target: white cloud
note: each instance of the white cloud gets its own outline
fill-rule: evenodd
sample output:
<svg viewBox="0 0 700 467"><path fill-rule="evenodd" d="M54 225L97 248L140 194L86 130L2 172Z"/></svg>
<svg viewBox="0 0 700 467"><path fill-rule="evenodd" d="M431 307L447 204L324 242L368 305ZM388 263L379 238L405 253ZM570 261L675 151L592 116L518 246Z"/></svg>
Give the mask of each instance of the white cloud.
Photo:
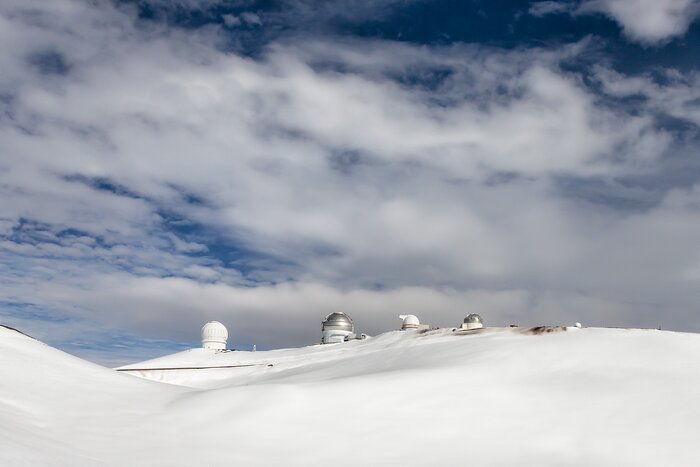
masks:
<svg viewBox="0 0 700 467"><path fill-rule="evenodd" d="M650 112L659 113L700 126L700 74L691 70L681 74L675 70L667 70L662 73L663 85L658 84L652 76L646 75L629 77L605 68L595 68L595 76L607 94L615 97L626 98L635 97L644 99L642 106Z"/></svg>
<svg viewBox="0 0 700 467"><path fill-rule="evenodd" d="M646 44L654 45L685 34L689 26L697 17L700 13L700 2L696 0L584 0L579 7L578 13L600 12L609 16L622 26L624 34L632 40Z"/></svg>
<svg viewBox="0 0 700 467"><path fill-rule="evenodd" d="M693 278L700 230L693 207L694 191L672 192L640 213L561 194L556 181L563 176L585 181L643 175L659 168L668 152L683 144L672 130L658 128L653 117L662 111L690 122L696 121L693 81L674 80L662 86L647 77L626 77L600 66L595 75L609 98L644 94L650 104L633 113L607 103L574 72L564 72L560 64L585 50L586 43L561 48L502 51L471 46L421 48L381 41L276 43L258 60L217 50L217 31L139 30L131 13L108 6L67 0L59 2L6 2L0 7L2 43L15 44L1 59L0 93L12 97L0 122L0 194L3 198L0 289L6 297L64 311L80 318L162 337L193 338L203 319L228 319L237 340L249 339L265 345L290 345L313 341L322 315L339 308L353 313L360 327L372 333L398 325L397 314L415 312L425 321L443 325L456 324L466 312L480 312L492 323L582 320L598 324L645 325L658 303L668 303L668 326L689 327L695 323L685 310L697 298ZM208 236L189 238L166 213L216 235L225 247L257 252L261 257L228 260L207 249ZM33 68L26 58L43 49L59 53L71 66L67 74L48 76ZM271 329L268 323L281 321L284 327Z"/></svg>
<svg viewBox="0 0 700 467"><path fill-rule="evenodd" d="M228 14L221 15L225 25L232 28L240 26L244 24L251 26L262 26L263 22L259 15L255 13L251 12L243 12L238 15Z"/></svg>
<svg viewBox="0 0 700 467"><path fill-rule="evenodd" d="M531 3L528 11L531 16L542 17L553 14L586 15L590 14L601 13L609 17L620 25L627 39L647 45L658 45L685 34L690 26L700 14L700 2L696 0L581 0L580 2L552 1L539 1Z"/></svg>
<svg viewBox="0 0 700 467"><path fill-rule="evenodd" d="M254 26L262 26L263 23L261 19L256 13L250 12L243 12L240 16L241 18L246 24Z"/></svg>
<svg viewBox="0 0 700 467"><path fill-rule="evenodd" d="M555 1L548 0L546 1L539 1L531 3L528 13L536 17L541 17L552 14L569 13L573 11L575 7L575 4L569 2Z"/></svg>
<svg viewBox="0 0 700 467"><path fill-rule="evenodd" d="M241 25L242 23L241 19L235 15L231 14L225 14L221 16L224 21L224 24L229 27L235 27Z"/></svg>

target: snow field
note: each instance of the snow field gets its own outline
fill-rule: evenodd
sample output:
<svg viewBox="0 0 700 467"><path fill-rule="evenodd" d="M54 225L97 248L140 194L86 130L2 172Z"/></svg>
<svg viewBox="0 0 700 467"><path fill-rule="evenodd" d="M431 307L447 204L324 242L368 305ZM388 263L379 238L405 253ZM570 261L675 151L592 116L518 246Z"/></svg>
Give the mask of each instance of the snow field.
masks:
<svg viewBox="0 0 700 467"><path fill-rule="evenodd" d="M645 330L587 329L528 336L516 330L498 329L458 334L449 329L421 333L394 331L364 341L263 352L210 352L200 348L123 368L163 368L263 363L257 367L160 372L188 387L155 382L90 364L9 330L0 328L0 366L4 374L0 382L0 465L109 466L338 465L406 466L410 465L547 466L697 466L700 459L700 409L696 401L700 393L700 335Z"/></svg>

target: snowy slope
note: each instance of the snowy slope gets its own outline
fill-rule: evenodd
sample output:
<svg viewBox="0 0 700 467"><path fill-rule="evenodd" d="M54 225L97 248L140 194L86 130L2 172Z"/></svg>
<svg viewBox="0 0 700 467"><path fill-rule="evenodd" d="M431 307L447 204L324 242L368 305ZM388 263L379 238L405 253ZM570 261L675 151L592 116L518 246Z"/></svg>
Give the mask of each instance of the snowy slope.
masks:
<svg viewBox="0 0 700 467"><path fill-rule="evenodd" d="M700 462L700 366L700 335L640 330L590 329L535 335L507 329L467 333L442 330L425 333L393 331L365 341L264 352L214 352L197 349L134 365L130 369L200 367L261 364L242 368L191 370L159 370L163 379L175 379L189 387L155 382L92 365L9 330L0 327L0 465L142 465L147 466L224 465L332 465L625 466L697 466Z"/></svg>

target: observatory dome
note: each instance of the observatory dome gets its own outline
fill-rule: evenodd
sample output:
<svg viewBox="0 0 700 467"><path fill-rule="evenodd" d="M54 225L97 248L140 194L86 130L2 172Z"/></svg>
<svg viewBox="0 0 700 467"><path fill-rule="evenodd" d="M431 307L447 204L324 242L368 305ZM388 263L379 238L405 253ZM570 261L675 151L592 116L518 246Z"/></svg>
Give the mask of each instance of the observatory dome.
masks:
<svg viewBox="0 0 700 467"><path fill-rule="evenodd" d="M464 318L464 322L462 326L463 329L474 329L483 328L483 321L480 315L473 313Z"/></svg>
<svg viewBox="0 0 700 467"><path fill-rule="evenodd" d="M322 325L322 330L335 330L354 331L354 322L349 316L342 312L335 312L330 314L323 320Z"/></svg>
<svg viewBox="0 0 700 467"><path fill-rule="evenodd" d="M399 317L404 320L403 321L401 330L413 329L417 329L419 327L420 323L419 319L414 315L400 315Z"/></svg>
<svg viewBox="0 0 700 467"><path fill-rule="evenodd" d="M347 337L354 333L354 322L349 316L342 312L335 312L326 316L322 323L322 343L333 343L342 342Z"/></svg>
<svg viewBox="0 0 700 467"><path fill-rule="evenodd" d="M210 321L203 326L201 334L202 336L202 347L209 349L222 350L226 349L226 344L228 336L228 332L225 326L221 323L217 321Z"/></svg>

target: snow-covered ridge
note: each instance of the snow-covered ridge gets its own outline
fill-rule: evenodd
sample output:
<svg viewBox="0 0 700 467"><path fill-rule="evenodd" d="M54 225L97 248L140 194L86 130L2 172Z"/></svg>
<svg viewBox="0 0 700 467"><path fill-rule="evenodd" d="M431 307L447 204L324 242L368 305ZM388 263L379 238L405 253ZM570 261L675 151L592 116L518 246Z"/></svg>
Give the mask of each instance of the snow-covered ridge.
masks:
<svg viewBox="0 0 700 467"><path fill-rule="evenodd" d="M40 465L63 466L102 465L168 466L191 465L466 465L695 466L700 458L700 409L696 403L700 390L700 339L699 335L650 330L580 329L534 335L511 329L458 332L448 329L425 332L393 331L370 339L339 344L260 352L221 352L197 349L141 363L142 369L245 364L253 366L195 371L184 382L190 387L158 383L82 361L8 329L0 328L0 465Z"/></svg>
<svg viewBox="0 0 700 467"><path fill-rule="evenodd" d="M450 338L473 337L483 334L504 333L527 335L533 335L571 330L578 331L576 327L548 326L533 328L501 328L493 327L465 331L458 328L443 328L420 331L398 331L388 332L370 340L358 340L332 345L314 345L300 348L275 350L262 352L226 351L203 348L196 348L154 359L117 368L118 371L150 379L179 385L203 388L209 388L237 384L274 380L287 377L289 370L303 368L307 373L319 365L330 362L341 370L351 371L346 362L357 360L361 362L373 357L391 347L409 352L412 347L435 344L435 338L447 343ZM347 373L341 372L333 377L347 377ZM360 364L360 372L366 367Z"/></svg>

